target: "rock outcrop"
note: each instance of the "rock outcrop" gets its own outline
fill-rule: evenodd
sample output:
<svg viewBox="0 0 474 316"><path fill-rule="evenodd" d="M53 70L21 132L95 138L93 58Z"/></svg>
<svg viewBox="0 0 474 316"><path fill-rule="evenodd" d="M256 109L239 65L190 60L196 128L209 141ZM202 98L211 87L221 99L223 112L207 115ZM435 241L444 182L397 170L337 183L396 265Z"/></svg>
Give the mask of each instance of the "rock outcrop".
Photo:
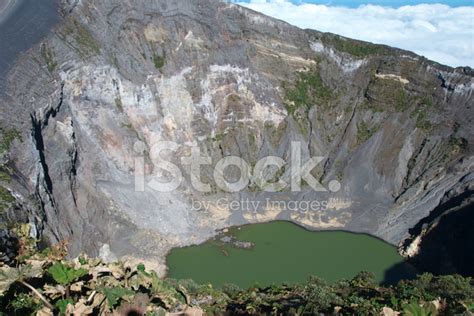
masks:
<svg viewBox="0 0 474 316"><path fill-rule="evenodd" d="M84 251L97 256L102 246L117 257L156 258L163 263L164 254L172 247L204 241L218 229L244 223L284 219L293 221L311 229L340 229L368 233L408 248L416 225L448 200L473 191L473 111L474 72L469 68L448 68L409 52L310 30L303 30L236 5L212 0L172 0L108 1L82 0L72 2L65 10L64 21L41 43L22 56L7 77L6 91L0 100L2 129L21 131L21 140L14 139L7 155L12 181L1 183L23 208L39 237L50 243L68 239L72 255ZM299 193L287 188L275 193L262 192L254 181L241 191L232 194L221 189L213 181L213 166L224 156L242 157L252 169L261 158L272 155L282 158L287 167L265 169L265 179L291 181L291 142L299 143L303 163L314 155L326 158L311 171L327 190L318 192L304 182ZM164 193L153 190L149 184L152 177L167 178L156 159L160 157L179 165L185 181L175 191ZM191 185L189 166L181 165L181 158L189 155L194 146L213 161L201 170L203 182L211 184L209 192L201 193ZM302 205L290 206L291 201L319 202L323 207L304 212ZM162 140L178 143L177 148L158 153L155 145ZM257 208L234 207L225 201L259 201ZM232 167L226 169L228 179L238 179L240 172ZM145 182L137 188L136 173L145 173Z"/></svg>

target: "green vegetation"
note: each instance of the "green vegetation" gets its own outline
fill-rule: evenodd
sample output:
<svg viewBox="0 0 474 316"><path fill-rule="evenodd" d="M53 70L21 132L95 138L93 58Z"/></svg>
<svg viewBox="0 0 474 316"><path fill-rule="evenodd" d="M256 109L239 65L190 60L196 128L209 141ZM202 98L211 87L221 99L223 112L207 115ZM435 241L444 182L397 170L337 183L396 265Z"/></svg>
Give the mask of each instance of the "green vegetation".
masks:
<svg viewBox="0 0 474 316"><path fill-rule="evenodd" d="M374 70L370 82L366 92L367 98L360 108L370 109L374 112L394 111L397 112L404 112L409 108L414 101L402 83L397 80L378 78Z"/></svg>
<svg viewBox="0 0 474 316"><path fill-rule="evenodd" d="M62 243L39 252L35 250L35 241L29 240L29 225L21 225L16 231L20 239L20 251L14 266L0 265L0 315L56 314L65 315L100 315L112 313L116 315L163 315L168 312L192 311L197 315L245 314L250 315L270 314L275 315L313 315L318 314L363 315L379 315L383 311L401 312L405 315L467 315L474 310L474 280L457 275L437 276L424 274L413 280L404 280L393 286L382 286L376 283L371 273L361 272L351 279L342 280L329 284L318 278L312 277L300 283L264 286L252 286L246 290L232 284L226 284L218 289L209 284L200 284L188 279L160 279L156 272L147 270L144 264L132 265L120 262L106 264L97 259L88 258L84 255L72 260L66 260L66 243ZM248 274L255 278L255 271L247 270Z"/></svg>
<svg viewBox="0 0 474 316"><path fill-rule="evenodd" d="M108 55L109 63L113 65L115 68L119 70L120 68L119 62L117 57L115 53L109 53Z"/></svg>
<svg viewBox="0 0 474 316"><path fill-rule="evenodd" d="M0 141L0 155L3 154L7 153L9 151L12 144L15 139L22 141L22 139L20 131L13 129L4 130L0 128L0 132L2 135L2 137Z"/></svg>
<svg viewBox="0 0 474 316"><path fill-rule="evenodd" d="M348 115L352 113L353 109L353 107L348 105L348 107L347 105L344 109L343 108L344 114Z"/></svg>
<svg viewBox="0 0 474 316"><path fill-rule="evenodd" d="M11 181L11 177L10 174L1 170L0 171L0 181L9 182Z"/></svg>
<svg viewBox="0 0 474 316"><path fill-rule="evenodd" d="M135 130L132 124L130 123L123 123L122 122L121 127L131 130L129 131L134 131L135 133Z"/></svg>
<svg viewBox="0 0 474 316"><path fill-rule="evenodd" d="M412 119L416 119L416 127L422 129L426 131L430 130L432 128L432 124L430 122L427 118L428 112L432 106L432 99L427 97L426 97L421 100L421 101L419 105L409 114Z"/></svg>
<svg viewBox="0 0 474 316"><path fill-rule="evenodd" d="M350 54L357 57L365 57L381 53L385 50L383 46L365 42L349 39L333 34L327 33L323 35L321 40L325 43L333 46L336 50Z"/></svg>
<svg viewBox="0 0 474 316"><path fill-rule="evenodd" d="M84 27L81 25L77 25L77 33L75 37L76 41L83 47L96 55L100 54L100 45L90 32Z"/></svg>
<svg viewBox="0 0 474 316"><path fill-rule="evenodd" d="M406 110L409 106L410 104L408 96L405 90L404 90L402 86L398 91L396 95L395 102L395 108L397 112L402 112Z"/></svg>
<svg viewBox="0 0 474 316"><path fill-rule="evenodd" d="M83 257L70 261L63 260L64 250L59 246L49 250L48 254L38 253L14 267L4 266L0 267L0 311L7 315L25 315L38 313L77 314L85 315L110 313L119 314L134 311L138 314L155 315L163 315L167 312L179 312L192 310L198 315L246 314L299 315L331 314L350 315L378 315L383 311L399 311L407 315L468 314L473 311L474 295L473 279L452 275L436 277L429 274L423 274L414 280L401 282L395 286L381 286L375 283L370 273L361 273L352 279L339 281L331 285L318 278L311 278L304 283L289 285L276 285L264 287L255 286L248 289L242 289L234 285L227 284L220 289L207 285L198 284L191 280L160 279L154 271L147 271L144 265L128 266L122 262L106 264L97 259Z"/></svg>
<svg viewBox="0 0 474 316"><path fill-rule="evenodd" d="M70 268L59 262L57 262L47 269L48 272L53 278L56 282L62 285L67 285L71 283L77 279L87 274L87 270L80 268L78 269Z"/></svg>
<svg viewBox="0 0 474 316"><path fill-rule="evenodd" d="M286 130L286 124L285 122L279 125L275 125L274 123L269 122L265 122L264 126L265 130L265 132L269 137L270 142L274 147L278 147L280 143L282 136L285 134Z"/></svg>
<svg viewBox="0 0 474 316"><path fill-rule="evenodd" d="M426 97L422 98L421 104L426 107L429 108L433 106L433 101L432 97Z"/></svg>
<svg viewBox="0 0 474 316"><path fill-rule="evenodd" d="M228 133L217 133L212 137L213 136L208 136L208 141L210 141L214 143L218 143L222 142L222 141L227 134Z"/></svg>
<svg viewBox="0 0 474 316"><path fill-rule="evenodd" d="M432 125L426 118L427 113L423 110L422 110L418 112L418 113L416 121L416 127L425 130L429 130L431 129Z"/></svg>
<svg viewBox="0 0 474 316"><path fill-rule="evenodd" d="M161 71L165 64L165 56L160 56L156 54L153 54L152 58L155 68L160 70Z"/></svg>
<svg viewBox="0 0 474 316"><path fill-rule="evenodd" d="M11 182L11 172L8 167L4 166L3 167L0 163L0 181L7 182Z"/></svg>
<svg viewBox="0 0 474 316"><path fill-rule="evenodd" d="M231 94L230 96L229 94L228 100L233 103L236 103L240 101L241 99L241 97L239 95L235 94Z"/></svg>
<svg viewBox="0 0 474 316"><path fill-rule="evenodd" d="M250 151L251 150L256 150L258 153L258 138L259 132L254 130L250 130L250 128L247 133L247 137ZM254 167L253 165L252 168Z"/></svg>
<svg viewBox="0 0 474 316"><path fill-rule="evenodd" d="M114 102L118 110L123 113L124 109L123 110L123 105L121 97L120 96L116 98L115 97Z"/></svg>
<svg viewBox="0 0 474 316"><path fill-rule="evenodd" d="M69 24L65 26L63 30L66 35L72 35L77 43L82 49L77 49L78 53L83 57L87 57L91 55L99 55L101 50L100 44L94 37L80 22L75 19L71 19Z"/></svg>
<svg viewBox="0 0 474 316"><path fill-rule="evenodd" d="M300 109L307 111L315 104L329 101L332 96L332 91L324 83L320 76L319 72L313 70L308 72L299 73L298 78L294 87L286 90L286 106L288 113L294 115L297 110Z"/></svg>
<svg viewBox="0 0 474 316"><path fill-rule="evenodd" d="M34 297L33 297L27 293L17 293L19 294L15 294L14 298L10 303L11 308L16 314L17 310L19 312L23 310L35 310L35 308L37 304L35 301Z"/></svg>
<svg viewBox="0 0 474 316"><path fill-rule="evenodd" d="M55 56L53 51L44 44L41 47L41 54L46 63L48 71L52 73L56 68L57 67L57 63L55 60Z"/></svg>
<svg viewBox="0 0 474 316"><path fill-rule="evenodd" d="M15 202L15 199L7 189L1 186L0 187L0 214L2 213Z"/></svg>
<svg viewBox="0 0 474 316"><path fill-rule="evenodd" d="M449 143L453 150L457 150L458 151L466 148L467 146L467 141L463 138L459 138L451 137L449 141Z"/></svg>
<svg viewBox="0 0 474 316"><path fill-rule="evenodd" d="M372 112L377 113L383 112L384 110L381 104L377 102L372 102L366 99L365 99L361 105L361 109L371 110Z"/></svg>
<svg viewBox="0 0 474 316"><path fill-rule="evenodd" d="M366 123L363 121L361 121L359 125L357 127L357 143L358 145L362 144L372 137L376 132L378 130L375 128L370 128L367 123Z"/></svg>
<svg viewBox="0 0 474 316"><path fill-rule="evenodd" d="M323 107L328 107L329 102L333 97L333 93L327 85L323 81L318 71L316 70L311 70L307 72L301 72L297 74L296 82L291 86L283 83L283 87L285 90L285 106L289 115L291 115L299 125L302 134L307 134L308 130L308 111L315 105L319 105Z"/></svg>
<svg viewBox="0 0 474 316"><path fill-rule="evenodd" d="M22 141L21 133L17 129L12 129L4 130L0 128L0 131L2 135L0 141L0 156L6 155L10 150L14 140L16 139ZM15 198L11 194L9 190L2 186L0 186L0 213L4 212L8 208L15 202ZM5 161L0 162L0 181L5 182L10 182L11 180L10 171L8 167L4 165Z"/></svg>
<svg viewBox="0 0 474 316"><path fill-rule="evenodd" d="M456 156L461 153L467 148L468 142L467 140L461 137L457 137L451 136L449 139L447 152L446 150L444 160L449 159Z"/></svg>

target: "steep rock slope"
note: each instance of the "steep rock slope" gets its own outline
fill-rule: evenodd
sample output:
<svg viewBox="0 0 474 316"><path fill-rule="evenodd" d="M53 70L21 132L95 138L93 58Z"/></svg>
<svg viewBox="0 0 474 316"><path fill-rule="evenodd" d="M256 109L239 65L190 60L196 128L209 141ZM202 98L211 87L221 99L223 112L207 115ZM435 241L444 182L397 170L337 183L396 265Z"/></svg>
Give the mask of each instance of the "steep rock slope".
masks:
<svg viewBox="0 0 474 316"><path fill-rule="evenodd" d="M437 64L409 52L309 30L302 30L235 5L213 0L106 1L83 0L64 5L64 22L42 43L23 56L9 74L6 92L0 100L2 134L19 132L3 155L3 166L10 179L1 183L13 200L7 203L6 213L20 215L33 224L34 232L48 243L68 239L72 255L84 251L105 257L124 256L160 259L171 247L204 241L218 229L241 223L288 219L312 229L342 229L373 234L395 244L404 243L407 253L415 254L423 229L409 231L441 204L473 189L473 72L468 68L454 69ZM316 155L326 158L311 171L327 190L321 193L303 183L300 191L262 192L253 181L242 191L229 194L214 184L212 168L221 157L233 155L245 159L252 168L259 159L271 155L280 157L289 164L280 170L268 168L265 173L267 180L281 178L290 183L291 142L300 143L302 161ZM212 166L203 167L202 178L212 186L210 192L201 193L190 185L188 166L181 167L185 180L177 190L163 194L146 185L144 190L136 190L136 172L144 172L147 185L152 177L166 177L156 160L158 156L179 164L183 156L189 156L192 146L200 147L201 155L212 157ZM304 212L282 202L316 200L328 207ZM224 199L261 201L256 211L223 203ZM157 153L156 142L173 141L180 145L174 150ZM234 168L227 168L227 178L237 179L240 173ZM462 199L469 204L473 194L467 193Z"/></svg>

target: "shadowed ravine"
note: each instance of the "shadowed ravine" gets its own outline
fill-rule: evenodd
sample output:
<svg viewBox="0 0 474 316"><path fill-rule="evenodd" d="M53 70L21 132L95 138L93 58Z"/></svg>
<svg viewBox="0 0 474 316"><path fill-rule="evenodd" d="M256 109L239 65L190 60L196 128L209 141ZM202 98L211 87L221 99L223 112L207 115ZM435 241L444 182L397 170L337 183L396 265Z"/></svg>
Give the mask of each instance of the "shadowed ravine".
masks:
<svg viewBox="0 0 474 316"><path fill-rule="evenodd" d="M423 271L427 271L436 274L459 274L474 277L474 239L474 231L472 228L474 224L474 206L471 204L463 207L456 211L443 216L435 226L424 237L420 245L419 253L409 260Z"/></svg>

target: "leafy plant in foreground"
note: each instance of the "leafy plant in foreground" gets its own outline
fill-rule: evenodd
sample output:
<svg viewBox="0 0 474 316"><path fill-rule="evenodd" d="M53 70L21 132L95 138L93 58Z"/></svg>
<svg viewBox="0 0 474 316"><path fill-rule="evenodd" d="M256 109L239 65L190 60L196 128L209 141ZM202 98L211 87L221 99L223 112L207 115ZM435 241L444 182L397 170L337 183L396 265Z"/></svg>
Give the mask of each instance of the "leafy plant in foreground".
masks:
<svg viewBox="0 0 474 316"><path fill-rule="evenodd" d="M67 285L71 283L77 279L89 273L87 270L82 268L76 269L68 267L62 263L58 262L51 266L48 270L48 272L53 278L56 282L62 285Z"/></svg>
<svg viewBox="0 0 474 316"><path fill-rule="evenodd" d="M426 273L414 280L401 282L396 286L381 286L373 281L373 276L369 273L361 273L351 280L343 280L331 285L318 278L312 278L300 284L275 285L263 287L258 285L248 289L242 289L229 284L220 289L208 284L198 284L191 280L160 279L157 273L149 270L142 264L131 265L125 262L105 264L98 259L93 259L82 256L71 261L63 260L63 251L53 250L35 254L24 260L18 267L0 266L0 311L7 315L24 315L31 314L42 315L61 314L66 315L73 314L82 315L121 314L135 312L151 315L164 315L168 313L194 313L194 315L250 314L299 315L331 314L352 315L377 315L383 313L402 313L406 315L450 315L461 314L468 315L474 305L473 280L456 275L437 277Z"/></svg>

